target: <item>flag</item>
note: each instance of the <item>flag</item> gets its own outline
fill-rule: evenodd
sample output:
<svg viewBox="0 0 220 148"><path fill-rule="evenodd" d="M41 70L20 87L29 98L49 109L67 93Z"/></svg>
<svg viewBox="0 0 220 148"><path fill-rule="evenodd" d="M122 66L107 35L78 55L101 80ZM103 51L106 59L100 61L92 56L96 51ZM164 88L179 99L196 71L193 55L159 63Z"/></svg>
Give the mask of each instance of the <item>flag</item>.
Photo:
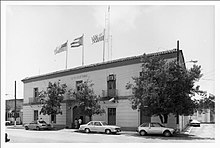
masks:
<svg viewBox="0 0 220 148"><path fill-rule="evenodd" d="M92 39L92 44L96 43L100 41L104 41L104 32L96 35L94 35L90 38Z"/></svg>
<svg viewBox="0 0 220 148"><path fill-rule="evenodd" d="M75 40L71 43L71 47L78 47L82 45L83 45L83 37L84 35L81 36L81 37L74 39Z"/></svg>
<svg viewBox="0 0 220 148"><path fill-rule="evenodd" d="M61 52L66 51L67 51L67 42L69 41L66 42L61 45L57 47L56 48L54 51L54 53L55 55Z"/></svg>

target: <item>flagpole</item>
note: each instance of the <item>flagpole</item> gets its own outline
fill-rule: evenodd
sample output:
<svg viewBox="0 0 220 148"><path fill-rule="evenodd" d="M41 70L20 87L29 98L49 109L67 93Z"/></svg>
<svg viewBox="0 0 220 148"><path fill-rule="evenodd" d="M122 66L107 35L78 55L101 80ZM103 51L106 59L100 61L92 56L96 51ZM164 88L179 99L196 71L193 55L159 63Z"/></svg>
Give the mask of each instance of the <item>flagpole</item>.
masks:
<svg viewBox="0 0 220 148"><path fill-rule="evenodd" d="M68 41L67 39L67 44L66 57L66 70L67 68L67 64L68 52Z"/></svg>
<svg viewBox="0 0 220 148"><path fill-rule="evenodd" d="M105 60L105 30L104 28L104 33L103 46L103 63Z"/></svg>
<svg viewBox="0 0 220 148"><path fill-rule="evenodd" d="M83 33L83 37L82 50L82 67L84 64L84 35Z"/></svg>

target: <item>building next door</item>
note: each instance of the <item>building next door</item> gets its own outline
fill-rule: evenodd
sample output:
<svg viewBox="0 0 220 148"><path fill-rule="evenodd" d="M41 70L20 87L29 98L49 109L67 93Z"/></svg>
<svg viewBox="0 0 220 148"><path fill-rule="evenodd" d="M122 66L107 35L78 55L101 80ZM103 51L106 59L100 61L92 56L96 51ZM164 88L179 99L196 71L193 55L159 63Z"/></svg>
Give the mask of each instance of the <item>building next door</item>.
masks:
<svg viewBox="0 0 220 148"><path fill-rule="evenodd" d="M116 125L116 108L108 108L108 124L111 125Z"/></svg>

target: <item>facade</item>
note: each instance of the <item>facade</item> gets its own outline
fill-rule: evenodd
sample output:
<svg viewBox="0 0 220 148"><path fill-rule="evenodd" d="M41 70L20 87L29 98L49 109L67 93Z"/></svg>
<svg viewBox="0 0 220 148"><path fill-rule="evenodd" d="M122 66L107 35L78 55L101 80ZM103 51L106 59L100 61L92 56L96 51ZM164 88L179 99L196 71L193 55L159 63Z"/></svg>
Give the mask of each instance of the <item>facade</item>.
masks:
<svg viewBox="0 0 220 148"><path fill-rule="evenodd" d="M138 56L131 57L95 64L65 70L23 79L24 87L23 123L27 123L39 118L43 118L47 122L53 122L55 126L60 127L66 127L71 128L74 126L74 122L75 118L82 118L84 123L89 121L89 118L81 115L77 108L77 105L66 95L64 96L64 100L61 107L62 115L50 116L46 115L46 116L39 114L42 104L37 98L38 91L45 90L49 82L57 82L60 80L60 84L67 84L67 90L73 89L78 90L78 84L88 80L93 82L93 89L95 94L101 97L100 105L105 109L105 113L101 115L94 115L91 120L100 120L105 121L110 124L120 126L125 129L136 129L137 126L143 122L148 121L154 121L159 119L156 117L148 117L139 111L131 109L131 104L129 99L132 95L131 90L127 90L125 86L129 82L133 82L132 77L139 76L141 71L141 59L142 55ZM168 61L173 60L177 58L177 50L170 50L168 51L160 52L146 55L149 56L159 55ZM176 127L175 117L171 116L167 126ZM181 50L180 52L180 64L184 64L184 60L183 55ZM182 122L178 123L184 123L182 119L178 119ZM180 129L184 126L179 124Z"/></svg>
<svg viewBox="0 0 220 148"><path fill-rule="evenodd" d="M9 99L11 100L6 100L6 104L5 102L6 108L5 106L6 111L5 114L6 112L5 119L6 121L10 121L11 123L12 124L13 124L15 120L14 115L15 111L14 113L15 109L15 99ZM23 99L16 99L16 123L18 124L22 124L23 114Z"/></svg>

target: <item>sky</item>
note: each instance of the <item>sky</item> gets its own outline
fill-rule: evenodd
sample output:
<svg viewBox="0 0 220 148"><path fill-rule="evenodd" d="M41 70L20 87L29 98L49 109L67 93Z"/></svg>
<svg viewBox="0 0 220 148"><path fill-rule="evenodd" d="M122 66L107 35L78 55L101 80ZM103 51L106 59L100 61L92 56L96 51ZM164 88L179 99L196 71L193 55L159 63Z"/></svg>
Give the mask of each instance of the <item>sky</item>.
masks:
<svg viewBox="0 0 220 148"><path fill-rule="evenodd" d="M2 71L5 76L4 95L6 99L10 99L14 98L14 81L17 81L17 98L23 98L23 82L20 81L24 78L66 69L66 56L65 52L54 55L55 48L68 40L68 44L76 38L84 34L84 65L102 62L103 42L92 44L90 39L93 35L101 33L105 27L105 15L107 12L108 4L85 5L76 3L78 4L59 5L45 4L37 5L7 5L5 8L5 43L5 57L3 63L5 67ZM191 68L193 64L187 61L193 60L197 60L202 69L203 77L196 85L200 85L200 89L207 91L213 94L215 94L215 35L215 10L213 5L152 5L146 4L142 5L114 4L110 8L110 33L112 36L112 54L111 53L105 55L106 61L127 57L141 55L144 53L152 53L176 48L176 43L178 39L180 43L180 48L183 52L187 68ZM74 48L68 48L67 69L82 66L82 47Z"/></svg>

